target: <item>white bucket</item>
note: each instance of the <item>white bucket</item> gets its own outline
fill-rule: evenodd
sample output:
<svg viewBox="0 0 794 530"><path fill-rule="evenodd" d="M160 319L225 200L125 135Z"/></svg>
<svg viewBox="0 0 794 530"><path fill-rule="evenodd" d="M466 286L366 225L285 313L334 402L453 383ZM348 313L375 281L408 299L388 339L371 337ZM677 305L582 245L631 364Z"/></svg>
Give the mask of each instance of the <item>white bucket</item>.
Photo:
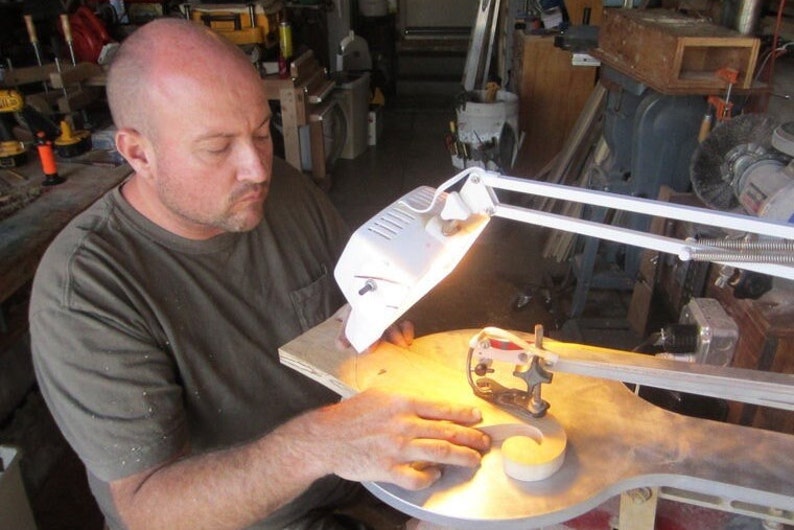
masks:
<svg viewBox="0 0 794 530"><path fill-rule="evenodd" d="M485 91L472 91L479 97L479 101L468 101L457 109L457 122L459 140L474 144L480 143L494 138L498 139L506 122L512 127L514 132L518 131L519 100L517 95L500 89L496 95L495 102L481 102L485 97Z"/></svg>
<svg viewBox="0 0 794 530"><path fill-rule="evenodd" d="M505 127L510 129L516 139L519 135L518 125L519 113L519 99L517 95L507 91L499 90L493 102L485 102L486 91L481 90L468 93L474 95L473 100L460 105L457 109L457 130L458 140L465 143L474 148L491 140L498 142L504 133ZM454 166L460 169L464 168L464 161L460 156L453 155L452 160ZM479 164L475 161L466 160L465 167L476 165L485 166L485 164ZM519 147L516 141L513 156ZM494 167L487 167L487 169L497 169Z"/></svg>

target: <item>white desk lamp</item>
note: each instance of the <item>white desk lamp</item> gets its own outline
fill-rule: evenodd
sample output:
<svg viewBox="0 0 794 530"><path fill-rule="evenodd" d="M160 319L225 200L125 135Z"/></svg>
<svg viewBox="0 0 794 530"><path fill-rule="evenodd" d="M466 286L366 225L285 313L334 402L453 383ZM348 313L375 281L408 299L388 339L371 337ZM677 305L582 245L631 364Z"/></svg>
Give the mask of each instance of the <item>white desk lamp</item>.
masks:
<svg viewBox="0 0 794 530"><path fill-rule="evenodd" d="M379 213L354 233L335 269L335 277L352 309L345 333L355 349L361 353L372 344L415 303L451 272L482 231L490 217L496 216L674 254L683 260L700 259L788 279L794 279L794 225L780 221L686 206L504 176L478 168L468 168L434 190L426 186L414 190ZM555 354L550 346L516 344L516 338L492 331L491 335L473 339L472 350L479 350L478 355L507 357L527 367L535 356L541 359L540 368L588 375L794 410L794 379L791 375L684 363L628 353L574 358L567 349L565 356ZM725 250L713 242L687 241L500 203L494 189L499 189L724 228L734 233L751 234L763 241L763 251L746 254ZM520 348L499 354L489 342L489 336L495 343L509 341ZM465 180L460 192L447 192L448 188ZM528 381L529 391L523 395L523 402L536 390Z"/></svg>

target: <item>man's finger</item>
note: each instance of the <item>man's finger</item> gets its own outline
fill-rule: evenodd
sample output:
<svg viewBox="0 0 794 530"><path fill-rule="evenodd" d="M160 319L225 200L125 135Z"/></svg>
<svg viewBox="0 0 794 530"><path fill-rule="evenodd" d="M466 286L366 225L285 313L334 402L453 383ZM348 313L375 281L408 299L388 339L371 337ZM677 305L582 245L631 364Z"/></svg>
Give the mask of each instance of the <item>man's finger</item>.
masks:
<svg viewBox="0 0 794 530"><path fill-rule="evenodd" d="M406 348L410 346L414 339L414 326L412 322L408 321L403 321L390 327L383 333L383 338L385 341L398 346Z"/></svg>
<svg viewBox="0 0 794 530"><path fill-rule="evenodd" d="M423 489L428 487L435 483L441 476L441 469L437 466L424 463L423 465L419 466L412 464L407 464L396 466L392 471L391 482L405 489L414 491Z"/></svg>
<svg viewBox="0 0 794 530"><path fill-rule="evenodd" d="M334 313L333 318L338 322L340 322L340 326L334 341L336 349L341 350L346 349L352 345L347 338L345 332L347 323L352 309L349 304L345 304L338 310Z"/></svg>
<svg viewBox="0 0 794 530"><path fill-rule="evenodd" d="M398 324L402 335L408 346L411 345L415 337L415 328L413 322L408 320L404 320Z"/></svg>
<svg viewBox="0 0 794 530"><path fill-rule="evenodd" d="M407 446L405 452L401 456L411 461L426 462L436 465L451 465L467 467L476 467L480 465L482 456L480 452L472 448L454 444L446 441L437 439L418 438L411 441Z"/></svg>
<svg viewBox="0 0 794 530"><path fill-rule="evenodd" d="M474 424L482 421L482 415L479 409L475 407L462 406L450 403L428 400L419 398L411 399L411 405L414 413L422 418L440 420L447 420L462 424Z"/></svg>
<svg viewBox="0 0 794 530"><path fill-rule="evenodd" d="M410 345L405 339L401 331L397 325L392 325L385 331L382 337L386 342L399 346L404 348Z"/></svg>
<svg viewBox="0 0 794 530"><path fill-rule="evenodd" d="M433 439L442 440L456 445L469 447L478 451L486 451L490 449L491 440L489 436L481 431L473 428L446 421L440 421L425 421L411 429L411 435L417 439Z"/></svg>

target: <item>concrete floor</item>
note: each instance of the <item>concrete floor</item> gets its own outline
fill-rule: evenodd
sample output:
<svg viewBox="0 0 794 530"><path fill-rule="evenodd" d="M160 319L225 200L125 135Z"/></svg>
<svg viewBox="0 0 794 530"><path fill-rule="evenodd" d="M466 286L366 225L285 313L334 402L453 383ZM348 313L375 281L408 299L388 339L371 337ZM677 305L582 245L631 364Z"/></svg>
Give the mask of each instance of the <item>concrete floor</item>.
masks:
<svg viewBox="0 0 794 530"><path fill-rule="evenodd" d="M610 292L591 292L582 320L573 323L567 319L571 289L549 289L548 279L560 280L566 271L565 265L544 260L539 256L548 231L513 222L495 219L461 265L452 275L417 304L410 314L420 335L451 329L478 328L489 325L530 332L536 324L543 324L548 335L559 339L629 349L644 340L627 330L628 293ZM354 160L339 160L333 170L333 183L328 194L351 227L357 227L388 204L419 185L436 186L456 173L444 146L443 137L454 114L451 101L442 97L407 98L390 101L384 112L384 131L379 143ZM87 491L82 467L65 444L52 423L38 393L32 392L10 424L0 425L0 442L21 445L32 443L43 448L36 462L27 462L29 487L38 493L30 499L41 529L101 529L101 517ZM662 509L659 528L665 530L761 529L760 521L671 507ZM609 504L560 528L587 530L608 530L615 519L615 506ZM515 305L517 297L528 292L536 295L519 310ZM599 322L601 327L590 327L591 322ZM52 470L45 477L42 469Z"/></svg>

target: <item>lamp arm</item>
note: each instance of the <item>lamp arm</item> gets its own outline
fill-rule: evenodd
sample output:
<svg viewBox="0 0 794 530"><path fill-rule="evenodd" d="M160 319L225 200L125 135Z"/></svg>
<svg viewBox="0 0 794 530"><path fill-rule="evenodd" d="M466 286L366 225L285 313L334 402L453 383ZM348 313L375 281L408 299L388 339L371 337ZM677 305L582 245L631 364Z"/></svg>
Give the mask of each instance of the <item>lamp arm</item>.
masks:
<svg viewBox="0 0 794 530"><path fill-rule="evenodd" d="M692 254L698 250L707 250L718 251L718 249L689 240L683 240L580 219L557 214L508 205L499 204L494 208L493 216L510 219L522 222L571 232L672 254L678 256L683 262L692 259ZM794 268L785 264L747 261L738 262L714 260L718 264L794 280Z"/></svg>
<svg viewBox="0 0 794 530"><path fill-rule="evenodd" d="M503 204L496 198L495 189L569 201L652 216L661 217L787 240L794 240L794 225L788 223L729 212L723 212L641 198L505 176L478 168L467 169L466 180L458 195L470 212L511 219L525 223L553 228L673 254L685 261L696 258L701 253L720 253L721 249L691 240L685 241L673 238L522 207ZM752 260L732 261L728 258L710 260L720 264L794 280L794 267L781 263L780 259L791 260L790 255L761 253ZM447 211L441 211L442 218L456 215Z"/></svg>

